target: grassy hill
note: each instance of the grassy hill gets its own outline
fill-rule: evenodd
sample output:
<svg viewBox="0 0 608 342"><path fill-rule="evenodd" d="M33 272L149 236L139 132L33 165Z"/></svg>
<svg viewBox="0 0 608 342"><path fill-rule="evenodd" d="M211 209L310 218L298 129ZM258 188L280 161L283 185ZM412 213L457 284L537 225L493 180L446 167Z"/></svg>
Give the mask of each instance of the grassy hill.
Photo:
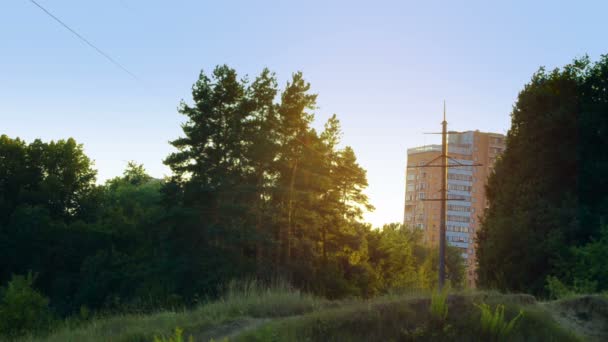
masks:
<svg viewBox="0 0 608 342"><path fill-rule="evenodd" d="M177 341L180 333L184 341L263 341L424 341L430 340L461 341L496 340L553 341L607 340L608 336L608 299L598 296L576 297L554 302L537 302L533 296L487 292L455 292L443 297L426 293L415 293L384 296L369 300L330 301L317 298L283 286L267 289L249 284L231 288L223 299L188 311L161 312L147 315L130 314L96 319L76 326L67 323L49 336L27 338L22 341L155 341ZM501 325L504 329L518 314L511 331L500 335ZM486 322L482 322L482 310L485 306ZM499 315L504 304L504 313Z"/></svg>

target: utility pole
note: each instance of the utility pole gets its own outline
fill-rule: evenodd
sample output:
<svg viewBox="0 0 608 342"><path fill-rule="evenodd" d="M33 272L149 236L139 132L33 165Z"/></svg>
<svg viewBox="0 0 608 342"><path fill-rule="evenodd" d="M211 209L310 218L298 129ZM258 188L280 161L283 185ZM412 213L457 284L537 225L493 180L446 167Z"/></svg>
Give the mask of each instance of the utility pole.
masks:
<svg viewBox="0 0 608 342"><path fill-rule="evenodd" d="M442 145L441 166L442 164L441 173L441 207L439 243L439 268L438 272L439 282L439 290L443 289L445 282L445 260L446 238L446 227L447 205L446 207L447 197L448 157L447 134L446 107L445 99L444 102L444 107L442 127Z"/></svg>
<svg viewBox="0 0 608 342"><path fill-rule="evenodd" d="M423 165L413 166L408 166L408 168L424 168L441 167L441 181L440 198L436 199L422 199L422 201L441 201L440 209L439 254L438 281L439 290L443 289L445 285L446 279L446 235L447 205L447 201L464 201L464 198L449 197L448 192L448 168L453 167L474 167L483 165L478 163L468 164L463 164L455 159L449 157L448 152L448 141L447 137L449 133L457 134L460 132L447 132L446 109L445 99L444 101L442 131L441 133L426 133L429 134L442 134L442 144L441 155L428 162ZM436 161L440 161L440 165L433 165Z"/></svg>

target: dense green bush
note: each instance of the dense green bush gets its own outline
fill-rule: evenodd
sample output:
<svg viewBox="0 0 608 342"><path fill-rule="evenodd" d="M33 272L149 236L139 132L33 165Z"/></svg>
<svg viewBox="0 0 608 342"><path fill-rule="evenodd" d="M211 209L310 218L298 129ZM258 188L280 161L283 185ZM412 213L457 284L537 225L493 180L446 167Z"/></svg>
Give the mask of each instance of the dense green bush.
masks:
<svg viewBox="0 0 608 342"><path fill-rule="evenodd" d="M11 337L23 335L30 333L39 333L47 331L50 327L52 320L52 316L48 306L49 300L38 292L32 287L35 278L31 273L26 276L13 276L6 288L1 290L0 307L0 335Z"/></svg>
<svg viewBox="0 0 608 342"><path fill-rule="evenodd" d="M545 287L548 293L549 299L558 299L570 296L575 293L564 284L556 277L552 276L548 276L546 279L546 285Z"/></svg>

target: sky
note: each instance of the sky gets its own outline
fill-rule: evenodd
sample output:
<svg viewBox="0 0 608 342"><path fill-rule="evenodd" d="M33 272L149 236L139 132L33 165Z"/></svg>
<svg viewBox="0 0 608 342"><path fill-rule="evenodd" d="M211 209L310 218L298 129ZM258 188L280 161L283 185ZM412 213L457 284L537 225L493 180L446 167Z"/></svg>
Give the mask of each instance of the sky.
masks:
<svg viewBox="0 0 608 342"><path fill-rule="evenodd" d="M444 99L447 103L449 130L476 130L506 133L510 124L510 112L519 92L541 65L551 70L586 54L595 60L607 53L608 1L297 1L200 1L114 0L62 1L40 0L36 1L136 75L136 79L104 58L27 0L0 1L0 133L27 140L53 140L74 137L95 162L99 182L120 175L130 159L143 164L151 175L159 178L171 172L161 161L173 150L167 142L180 136L183 117L176 112L180 100L191 101L191 87L201 70L210 71L217 65L225 63L253 79L265 66L276 73L282 88L293 72L302 71L319 98L314 127L319 128L335 112L343 127L343 145L353 146L361 166L368 170L368 195L376 210L364 217L375 226L403 220L406 148L439 142L440 137L422 134L440 129Z"/></svg>

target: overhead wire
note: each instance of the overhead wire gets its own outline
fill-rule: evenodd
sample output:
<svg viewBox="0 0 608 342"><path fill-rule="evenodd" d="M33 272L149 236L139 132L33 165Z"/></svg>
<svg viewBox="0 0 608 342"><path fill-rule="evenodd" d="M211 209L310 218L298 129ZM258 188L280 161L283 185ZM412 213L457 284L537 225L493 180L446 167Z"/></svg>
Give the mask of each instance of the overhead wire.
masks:
<svg viewBox="0 0 608 342"><path fill-rule="evenodd" d="M44 7L34 0L28 0L36 6L53 19L66 29L68 30L80 40L92 48L109 61L117 67L121 69L135 79L138 80L138 77L117 61L108 54L106 53L91 42L56 16Z"/></svg>

